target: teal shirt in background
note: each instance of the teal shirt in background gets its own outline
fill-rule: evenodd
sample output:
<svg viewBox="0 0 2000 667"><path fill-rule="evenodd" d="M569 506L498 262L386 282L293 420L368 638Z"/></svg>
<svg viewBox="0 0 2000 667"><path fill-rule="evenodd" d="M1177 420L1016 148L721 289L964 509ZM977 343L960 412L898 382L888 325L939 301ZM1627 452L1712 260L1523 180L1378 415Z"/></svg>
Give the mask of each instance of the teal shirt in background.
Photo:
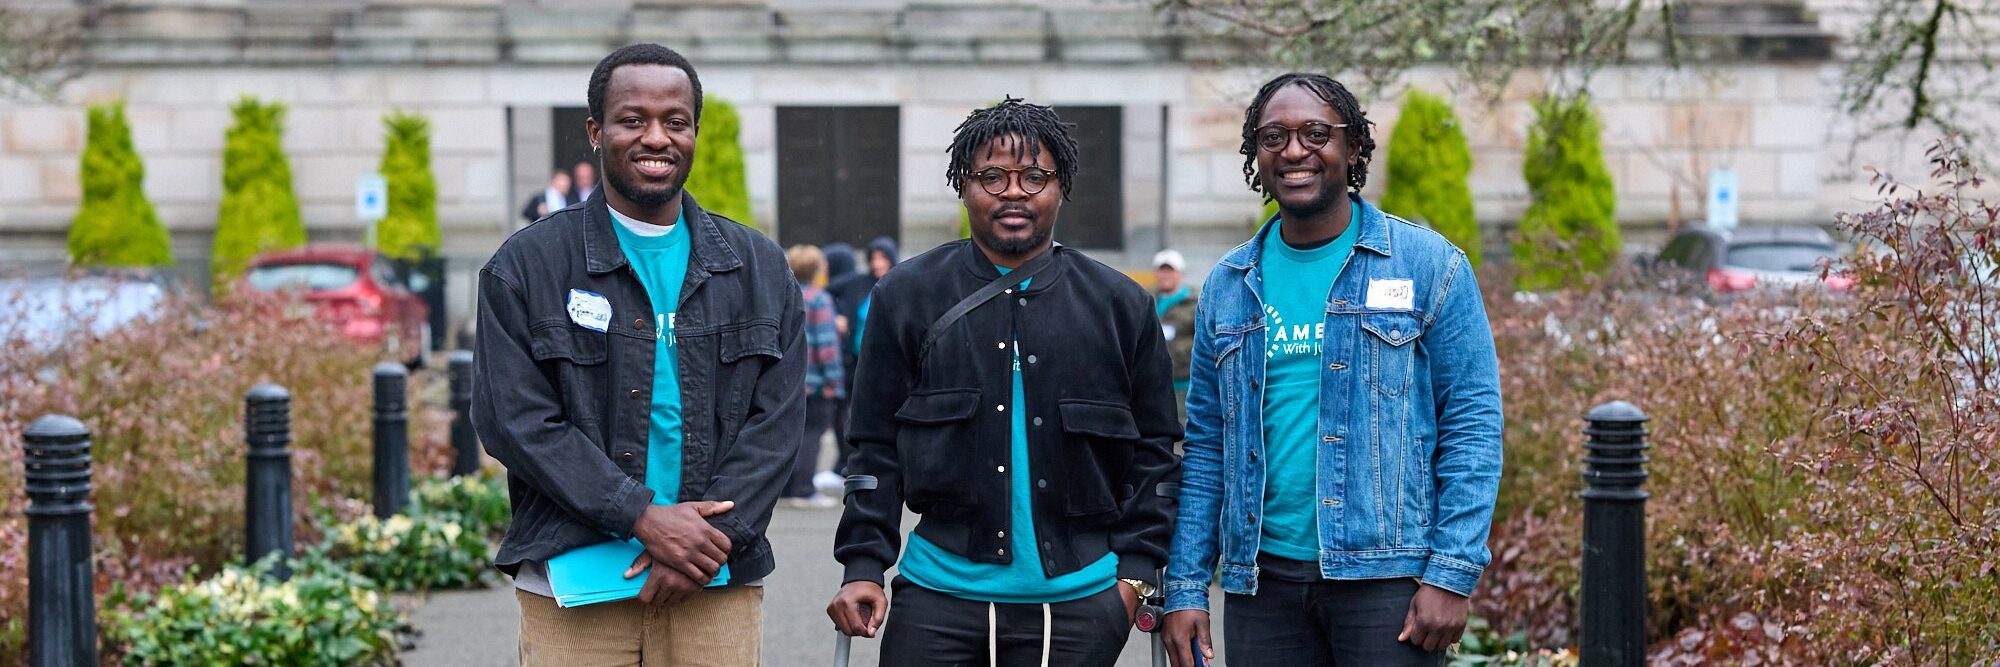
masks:
<svg viewBox="0 0 2000 667"><path fill-rule="evenodd" d="M628 229L627 225L646 225L611 210L618 241L651 301L657 342L653 381L645 485L655 491L654 504L678 503L682 469L682 398L678 380L674 320L689 258L689 243L684 216L677 220L668 233L658 236L644 236Z"/></svg>
<svg viewBox="0 0 2000 667"><path fill-rule="evenodd" d="M1278 557L1311 562L1319 561L1319 537L1317 527L1316 454L1320 443L1318 417L1322 341L1331 287L1353 252L1360 225L1352 217L1344 232L1327 244L1304 251L1283 242L1278 224L1268 224L1260 259L1268 346L1262 407L1266 473L1261 551Z"/></svg>
<svg viewBox="0 0 2000 667"><path fill-rule="evenodd" d="M899 574L918 586L964 599L1000 603L1031 604L1064 602L1098 594L1116 583L1118 560L1115 553L1108 553L1097 561L1071 573L1050 577L1044 574L1033 521L1031 480L1022 374L1017 340L1014 345L1011 403L1011 443L1008 467L1011 501L1009 547L1013 557L1010 563L981 563L964 558L911 533L899 565ZM1012 270L1004 267L996 267L1004 275ZM1025 290L1031 279L1020 286Z"/></svg>

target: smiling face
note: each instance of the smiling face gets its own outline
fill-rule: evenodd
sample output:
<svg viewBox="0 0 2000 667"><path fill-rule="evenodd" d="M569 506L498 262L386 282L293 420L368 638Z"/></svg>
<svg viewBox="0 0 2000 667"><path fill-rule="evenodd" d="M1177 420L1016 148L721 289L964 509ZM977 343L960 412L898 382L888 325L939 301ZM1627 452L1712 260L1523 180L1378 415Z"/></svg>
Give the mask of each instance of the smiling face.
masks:
<svg viewBox="0 0 2000 667"><path fill-rule="evenodd" d="M1005 189L990 195L978 175L991 168L1018 170L1034 166L1054 174L1056 165L1050 150L1037 144L1038 151L1016 146L1025 138L1012 134L998 137L973 153L961 195L966 206L972 239L998 263L1003 259L1018 261L1030 258L1049 245L1063 196L1063 185L1051 175L1038 192L1030 194L1024 188L1025 173L1001 174Z"/></svg>
<svg viewBox="0 0 2000 667"><path fill-rule="evenodd" d="M697 103L688 73L672 65L623 65L612 72L605 86L603 122L591 117L585 124L592 145L600 147L610 204L635 214L664 211L677 202L693 162L697 130L696 121Z"/></svg>
<svg viewBox="0 0 2000 667"><path fill-rule="evenodd" d="M1305 129L1288 133L1283 147L1275 151L1257 148L1256 164L1262 190L1273 197L1287 217L1309 217L1326 212L1347 193L1348 171L1355 161L1353 147L1348 144L1346 134L1336 127L1320 149L1311 149ZM1273 93L1256 122L1258 129L1275 124L1297 129L1312 123L1335 126L1345 122L1326 101L1304 86L1290 85Z"/></svg>

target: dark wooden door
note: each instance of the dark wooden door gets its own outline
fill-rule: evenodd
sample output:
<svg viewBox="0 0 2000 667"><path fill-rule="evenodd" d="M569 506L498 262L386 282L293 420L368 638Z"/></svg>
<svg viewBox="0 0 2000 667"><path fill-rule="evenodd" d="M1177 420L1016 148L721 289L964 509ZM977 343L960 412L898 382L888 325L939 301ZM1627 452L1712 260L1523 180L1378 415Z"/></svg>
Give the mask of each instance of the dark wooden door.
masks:
<svg viewBox="0 0 2000 667"><path fill-rule="evenodd" d="M833 106L829 107L778 107L777 114L779 240L786 245L844 242L860 247L880 235L900 240L900 115L898 107Z"/></svg>
<svg viewBox="0 0 2000 667"><path fill-rule="evenodd" d="M1057 106L1056 111L1062 120L1073 125L1071 132L1077 141L1079 150L1079 171L1070 193L1070 199L1062 208L1055 232L1056 240L1068 245L1081 248L1118 250L1124 247L1124 212L1122 168L1122 106Z"/></svg>

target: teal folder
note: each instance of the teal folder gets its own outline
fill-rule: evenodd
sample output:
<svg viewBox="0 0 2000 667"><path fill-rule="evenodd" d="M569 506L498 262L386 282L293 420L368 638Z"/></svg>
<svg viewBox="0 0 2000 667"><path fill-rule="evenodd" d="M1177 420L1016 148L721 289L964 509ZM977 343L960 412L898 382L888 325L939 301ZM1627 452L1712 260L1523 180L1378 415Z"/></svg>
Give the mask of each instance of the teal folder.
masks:
<svg viewBox="0 0 2000 667"><path fill-rule="evenodd" d="M638 597L647 576L646 571L628 580L623 575L644 548L636 539L624 541L608 541L571 550L547 561L547 568L552 590L560 607L565 608ZM726 563L708 587L726 586L730 579L728 567Z"/></svg>

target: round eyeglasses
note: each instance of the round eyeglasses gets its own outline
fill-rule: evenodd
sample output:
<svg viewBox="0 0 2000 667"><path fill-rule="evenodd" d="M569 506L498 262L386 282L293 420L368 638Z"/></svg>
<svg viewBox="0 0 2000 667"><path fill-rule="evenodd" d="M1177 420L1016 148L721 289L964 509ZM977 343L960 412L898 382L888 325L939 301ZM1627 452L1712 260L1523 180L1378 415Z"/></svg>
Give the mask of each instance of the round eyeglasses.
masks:
<svg viewBox="0 0 2000 667"><path fill-rule="evenodd" d="M1296 133L1301 144L1309 151L1316 151L1324 148L1333 137L1335 129L1348 127L1347 123L1331 124L1316 122L1307 122L1295 128L1276 123L1268 124L1258 128L1253 136L1261 150L1274 153L1282 152L1291 142L1291 137Z"/></svg>
<svg viewBox="0 0 2000 667"><path fill-rule="evenodd" d="M1010 169L998 167L990 167L971 174L973 179L986 192L991 195L1000 195L1007 190L1011 181L1018 175L1019 186L1024 193L1031 195L1037 194L1044 190L1055 178L1054 172L1034 166L1017 169Z"/></svg>

